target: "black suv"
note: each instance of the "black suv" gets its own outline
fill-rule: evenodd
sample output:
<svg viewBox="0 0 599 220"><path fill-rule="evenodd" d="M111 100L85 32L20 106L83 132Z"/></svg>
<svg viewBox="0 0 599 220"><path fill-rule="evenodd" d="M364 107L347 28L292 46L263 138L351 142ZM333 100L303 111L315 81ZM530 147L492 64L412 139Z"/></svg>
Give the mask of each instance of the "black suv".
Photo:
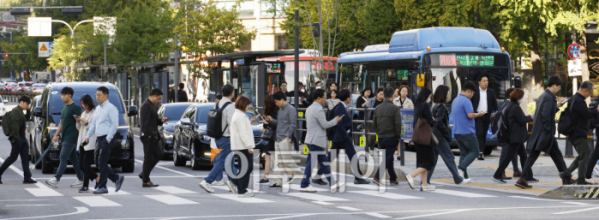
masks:
<svg viewBox="0 0 599 220"><path fill-rule="evenodd" d="M126 113L122 97L118 89L114 85L107 83L85 82L74 82L70 83L53 83L48 85L44 90L42 94L39 106L35 107L33 114L37 118L34 132L42 135L35 135L36 148L36 152L44 152L47 148L51 148L46 156L41 163L42 173L46 174L50 173L54 173L54 168L59 165L59 156L62 145L53 145L52 138L55 134L60 121L61 111L65 103L62 101L60 91L65 87L70 87L74 89L73 101L81 106L80 99L84 94L88 94L93 98L96 105L95 94L98 87L103 86L109 88L109 96L108 101L118 109L119 113L119 125L113 139L116 143L112 149L108 163L114 168L122 167L123 172L134 172L134 147L133 134L125 118L125 113L129 116L137 115L137 107L133 106L128 107L130 112Z"/></svg>

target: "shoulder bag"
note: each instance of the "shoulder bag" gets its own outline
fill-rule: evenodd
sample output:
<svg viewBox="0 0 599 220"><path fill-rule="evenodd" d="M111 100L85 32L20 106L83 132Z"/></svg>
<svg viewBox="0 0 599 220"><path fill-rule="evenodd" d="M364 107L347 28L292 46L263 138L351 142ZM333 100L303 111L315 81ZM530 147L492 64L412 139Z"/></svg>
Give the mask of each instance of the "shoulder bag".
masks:
<svg viewBox="0 0 599 220"><path fill-rule="evenodd" d="M436 146L438 143L438 139L433 135L432 128L428 122L422 116L422 112L424 104L421 106L420 113L421 113L419 117L416 125L413 132L412 141L417 144L429 146Z"/></svg>

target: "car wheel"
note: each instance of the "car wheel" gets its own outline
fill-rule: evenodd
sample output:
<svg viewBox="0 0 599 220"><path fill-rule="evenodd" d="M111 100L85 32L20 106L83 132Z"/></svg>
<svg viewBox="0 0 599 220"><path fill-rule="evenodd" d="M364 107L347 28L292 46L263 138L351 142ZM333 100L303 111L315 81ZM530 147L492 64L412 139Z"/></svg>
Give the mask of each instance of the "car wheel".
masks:
<svg viewBox="0 0 599 220"><path fill-rule="evenodd" d="M190 150L191 148L191 164L192 170L199 170L201 167L199 161L198 163L197 153L195 149L195 146L191 145Z"/></svg>
<svg viewBox="0 0 599 220"><path fill-rule="evenodd" d="M135 167L134 162L135 161L132 161L122 165L122 172L129 173L135 172L134 171Z"/></svg>
<svg viewBox="0 0 599 220"><path fill-rule="evenodd" d="M42 165L42 173L45 174L53 174L54 172L54 166L50 165L46 160L47 159L43 159L41 163Z"/></svg>

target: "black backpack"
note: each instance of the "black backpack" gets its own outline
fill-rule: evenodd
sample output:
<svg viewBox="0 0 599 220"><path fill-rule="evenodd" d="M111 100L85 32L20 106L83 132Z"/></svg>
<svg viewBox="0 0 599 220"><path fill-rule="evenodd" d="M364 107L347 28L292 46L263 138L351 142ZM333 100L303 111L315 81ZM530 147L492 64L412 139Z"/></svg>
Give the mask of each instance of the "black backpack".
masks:
<svg viewBox="0 0 599 220"><path fill-rule="evenodd" d="M570 135L573 133L575 124L572 118L572 108L575 100L571 100L571 104L569 100L567 108L561 113L558 124L558 132L564 135Z"/></svg>
<svg viewBox="0 0 599 220"><path fill-rule="evenodd" d="M2 118L2 124L1 122L2 129L4 133L7 137L11 134L10 133L11 127L10 129L12 118L10 114L13 111L9 111L5 113L5 114Z"/></svg>
<svg viewBox="0 0 599 220"><path fill-rule="evenodd" d="M333 140L334 134L336 129L336 125L334 126L326 129L327 140ZM330 110L326 113L326 117L327 121L333 120L335 118L334 109L337 107L335 106L336 107Z"/></svg>
<svg viewBox="0 0 599 220"><path fill-rule="evenodd" d="M507 113L512 105L512 103L508 103L503 107L502 111L497 112L494 117L492 123L492 129L494 136L495 134L499 143L505 143L507 142L509 137L508 130L508 118Z"/></svg>
<svg viewBox="0 0 599 220"><path fill-rule="evenodd" d="M209 111L208 115L206 132L209 137L213 138L218 139L222 137L225 129L227 129L228 125L228 123L224 128L223 130L222 126L222 122L223 110L232 102L228 102L223 105L223 107L219 109L218 107L218 103L215 104L215 108Z"/></svg>

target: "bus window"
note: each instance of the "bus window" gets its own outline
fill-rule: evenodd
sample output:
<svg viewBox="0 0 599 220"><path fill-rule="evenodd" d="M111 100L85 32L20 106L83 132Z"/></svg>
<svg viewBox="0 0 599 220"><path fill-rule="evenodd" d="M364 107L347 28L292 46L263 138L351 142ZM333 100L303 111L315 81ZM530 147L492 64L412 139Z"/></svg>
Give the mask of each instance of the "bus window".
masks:
<svg viewBox="0 0 599 220"><path fill-rule="evenodd" d="M475 82L476 86L480 77L484 75L488 77L488 81L489 83L488 87L495 91L495 94L498 100L502 100L506 98L506 91L509 86L509 76L507 68L469 68L470 73L469 76L471 80Z"/></svg>
<svg viewBox="0 0 599 220"><path fill-rule="evenodd" d="M449 104L461 93L461 87L468 79L468 72L467 68L427 68L427 73L431 74L432 78L434 79L432 82L432 90L434 91L435 88L440 85L445 85L449 87L449 92L451 95L450 99L446 100Z"/></svg>
<svg viewBox="0 0 599 220"><path fill-rule="evenodd" d="M285 64L286 69L285 67L284 79L287 83L287 89L289 93L293 94L295 88L294 65L294 61L286 61ZM308 89L307 85L310 75L310 61L300 61L299 64L299 77L298 81L304 85L307 92L309 88Z"/></svg>

